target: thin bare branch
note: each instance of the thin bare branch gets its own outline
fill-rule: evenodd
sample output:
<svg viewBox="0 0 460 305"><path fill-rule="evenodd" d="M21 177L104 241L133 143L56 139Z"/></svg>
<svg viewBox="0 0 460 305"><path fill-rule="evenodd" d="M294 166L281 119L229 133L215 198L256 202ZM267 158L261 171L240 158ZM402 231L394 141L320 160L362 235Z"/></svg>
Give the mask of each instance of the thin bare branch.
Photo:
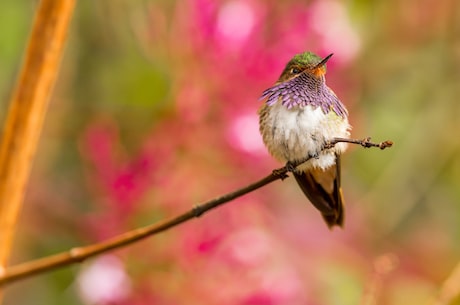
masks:
<svg viewBox="0 0 460 305"><path fill-rule="evenodd" d="M371 137L366 137L368 138L360 139L362 140L343 138L336 138L325 145L325 148L329 148L340 142L342 142L361 145L361 146L365 148L376 147L380 148L382 150L390 147L394 144L393 143L392 141L385 141L377 143L375 143L371 142Z"/></svg>
<svg viewBox="0 0 460 305"><path fill-rule="evenodd" d="M75 263L105 252L122 247L148 237L159 233L183 223L193 218L199 217L210 210L262 187L274 181L287 178L289 170L288 166L277 169L267 176L258 181L232 192L216 198L196 206L190 210L178 216L147 226L130 231L96 244L74 248L64 252L39 259L12 266L0 273L0 286L30 276ZM381 143L372 143L367 139L363 140L337 139L330 142L324 149L327 149L340 142L346 142L361 145L365 147L382 147ZM296 167L312 158L313 157L309 157L304 160L290 164L290 166ZM363 145L365 142L367 146Z"/></svg>

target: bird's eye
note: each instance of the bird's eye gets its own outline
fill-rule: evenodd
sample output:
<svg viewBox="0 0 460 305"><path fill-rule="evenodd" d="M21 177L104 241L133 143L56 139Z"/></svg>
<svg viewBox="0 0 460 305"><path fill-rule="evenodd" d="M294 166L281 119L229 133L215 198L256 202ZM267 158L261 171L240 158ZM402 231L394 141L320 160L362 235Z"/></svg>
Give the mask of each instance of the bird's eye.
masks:
<svg viewBox="0 0 460 305"><path fill-rule="evenodd" d="M296 68L292 68L291 70L291 74L298 74L302 71L300 69Z"/></svg>

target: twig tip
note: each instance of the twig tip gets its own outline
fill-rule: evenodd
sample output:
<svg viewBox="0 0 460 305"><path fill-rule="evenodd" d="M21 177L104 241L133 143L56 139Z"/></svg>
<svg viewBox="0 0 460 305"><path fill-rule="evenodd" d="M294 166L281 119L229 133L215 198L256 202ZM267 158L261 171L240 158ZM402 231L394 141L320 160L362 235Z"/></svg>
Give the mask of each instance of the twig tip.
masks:
<svg viewBox="0 0 460 305"><path fill-rule="evenodd" d="M393 142L393 141L388 140L383 142L382 142L379 144L379 148L382 150L386 148L392 147L394 143Z"/></svg>

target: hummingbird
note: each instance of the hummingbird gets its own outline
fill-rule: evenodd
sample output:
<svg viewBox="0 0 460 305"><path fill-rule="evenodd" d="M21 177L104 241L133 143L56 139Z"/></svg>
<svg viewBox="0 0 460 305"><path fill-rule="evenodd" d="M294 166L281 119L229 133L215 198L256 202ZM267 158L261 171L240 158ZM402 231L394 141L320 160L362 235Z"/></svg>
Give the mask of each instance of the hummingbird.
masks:
<svg viewBox="0 0 460 305"><path fill-rule="evenodd" d="M265 145L272 156L287 165L311 158L293 170L293 174L302 191L314 206L318 209L329 228L343 225L344 217L344 203L341 185L341 166L340 156L347 148L346 143L338 143L331 148L324 149L327 143L337 137L342 138L349 138L351 127L348 122L348 111L335 94L326 84L326 63L334 54L322 58L311 52L305 52L296 55L288 62L278 80L274 85L263 92L261 98L264 102L259 111L259 128Z"/></svg>

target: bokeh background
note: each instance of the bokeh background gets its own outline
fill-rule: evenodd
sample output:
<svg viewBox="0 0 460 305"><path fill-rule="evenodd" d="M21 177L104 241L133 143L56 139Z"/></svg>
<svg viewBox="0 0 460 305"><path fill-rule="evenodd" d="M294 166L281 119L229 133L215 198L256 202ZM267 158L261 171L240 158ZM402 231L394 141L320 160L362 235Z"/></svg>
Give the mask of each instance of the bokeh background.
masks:
<svg viewBox="0 0 460 305"><path fill-rule="evenodd" d="M276 182L199 218L148 240L77 265L16 283L10 287L4 304L100 304L104 305L177 304L263 305L288 304L428 304L460 258L460 2L453 0L348 0L279 1L247 0L130 0L95 1L81 0L77 6L58 82L54 90L20 220L12 262L20 262L66 250L73 246L89 244L190 209L193 205L248 184L280 166L266 152L259 137L257 115L260 93L275 82L286 62L295 54L309 49L322 56L335 53L328 65L328 83L348 107L355 139L370 136L377 141L392 139L396 146L384 151L351 147L343 159L343 183L347 207L345 229L328 230L317 211L305 199L292 178ZM17 75L37 1L0 1L0 88L2 121Z"/></svg>

